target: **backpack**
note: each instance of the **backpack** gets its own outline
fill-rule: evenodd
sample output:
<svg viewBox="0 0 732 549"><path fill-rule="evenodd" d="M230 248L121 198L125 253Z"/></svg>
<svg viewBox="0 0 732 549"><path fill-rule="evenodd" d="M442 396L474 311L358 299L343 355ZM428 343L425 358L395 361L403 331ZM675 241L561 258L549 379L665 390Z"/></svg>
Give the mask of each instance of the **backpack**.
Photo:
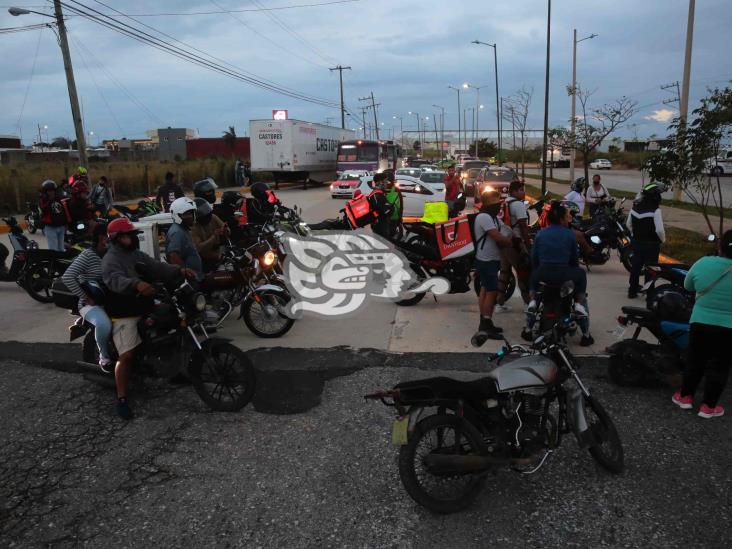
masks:
<svg viewBox="0 0 732 549"><path fill-rule="evenodd" d="M511 219L510 204L517 201L518 199L511 197L509 197L503 202L501 210L499 213L499 217L503 223L509 227L514 228L514 224L513 224Z"/></svg>
<svg viewBox="0 0 732 549"><path fill-rule="evenodd" d="M475 213L467 214L468 221L470 228L470 233L473 239L474 250L476 253L484 247L486 240L488 236L488 232L485 232L480 238L476 239L475 236L475 231L474 229L477 216L482 214L491 215L484 212ZM500 223L499 218L493 217L494 222L500 231Z"/></svg>
<svg viewBox="0 0 732 549"><path fill-rule="evenodd" d="M346 216L352 228L361 228L371 224L376 221L379 216L378 212L374 211L369 198L378 192L384 192L376 190L368 196L362 195L356 198L349 200L345 208Z"/></svg>

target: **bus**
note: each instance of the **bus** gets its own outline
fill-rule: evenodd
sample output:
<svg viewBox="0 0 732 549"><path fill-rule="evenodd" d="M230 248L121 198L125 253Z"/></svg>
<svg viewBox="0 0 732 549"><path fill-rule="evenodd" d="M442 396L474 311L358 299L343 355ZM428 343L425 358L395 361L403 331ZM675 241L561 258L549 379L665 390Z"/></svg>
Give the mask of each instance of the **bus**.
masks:
<svg viewBox="0 0 732 549"><path fill-rule="evenodd" d="M402 148L392 141L351 140L342 142L338 145L337 162L337 171L340 173L351 170L364 170L374 173L380 173L388 169L396 170L403 155Z"/></svg>

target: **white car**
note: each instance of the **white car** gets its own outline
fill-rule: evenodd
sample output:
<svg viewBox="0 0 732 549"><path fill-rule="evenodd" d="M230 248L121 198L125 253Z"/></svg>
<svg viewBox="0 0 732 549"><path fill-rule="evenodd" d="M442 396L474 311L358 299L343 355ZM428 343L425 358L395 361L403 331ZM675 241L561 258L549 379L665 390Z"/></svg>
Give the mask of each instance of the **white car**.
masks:
<svg viewBox="0 0 732 549"><path fill-rule="evenodd" d="M339 173L336 180L331 183L330 190L332 198L344 197L348 198L352 198L354 190L358 187L360 179L365 176L369 176L371 172L358 170L350 170Z"/></svg>
<svg viewBox="0 0 732 549"><path fill-rule="evenodd" d="M418 217L420 218L424 216L424 204L427 202L443 202L445 198L444 184L432 184L423 182L416 178L407 176L397 176L396 183L403 197L403 217ZM371 184L374 176L362 177L359 189L363 194L368 195L373 191Z"/></svg>
<svg viewBox="0 0 732 549"><path fill-rule="evenodd" d="M398 177L403 176L416 177L418 178L424 170L421 167L417 168L412 168L406 167L408 168L400 168L395 171L395 176Z"/></svg>
<svg viewBox="0 0 732 549"><path fill-rule="evenodd" d="M605 159L597 159L589 164L589 168L598 170L603 169L608 169L608 170L612 168L612 164L609 160Z"/></svg>

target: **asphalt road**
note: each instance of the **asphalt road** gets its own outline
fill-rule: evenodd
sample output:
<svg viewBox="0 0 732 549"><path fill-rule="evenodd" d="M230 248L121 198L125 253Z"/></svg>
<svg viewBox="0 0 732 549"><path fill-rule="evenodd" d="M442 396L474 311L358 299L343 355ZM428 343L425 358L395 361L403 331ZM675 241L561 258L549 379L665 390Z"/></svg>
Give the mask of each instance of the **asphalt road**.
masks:
<svg viewBox="0 0 732 549"><path fill-rule="evenodd" d="M148 384L133 395L137 419L126 424L114 417L111 391L84 379L80 374L55 371L25 362L0 361L0 547L205 547L624 547L726 547L729 542L732 478L729 473L732 440L727 419L706 421L672 406L667 389L619 389L606 382L602 365L586 365L581 374L616 421L624 443L628 470L618 477L607 474L568 437L540 471L528 477L505 471L489 478L484 491L472 507L457 515L437 516L416 505L403 491L396 468L397 449L390 444L391 411L360 396L403 380L442 374L472 380L486 367L472 355L400 355L288 349L252 354L263 373L265 388L258 404L233 415L207 412L190 387ZM291 394L293 402L304 404L299 412L285 415L277 401L287 400L289 390L310 385L310 401Z"/></svg>

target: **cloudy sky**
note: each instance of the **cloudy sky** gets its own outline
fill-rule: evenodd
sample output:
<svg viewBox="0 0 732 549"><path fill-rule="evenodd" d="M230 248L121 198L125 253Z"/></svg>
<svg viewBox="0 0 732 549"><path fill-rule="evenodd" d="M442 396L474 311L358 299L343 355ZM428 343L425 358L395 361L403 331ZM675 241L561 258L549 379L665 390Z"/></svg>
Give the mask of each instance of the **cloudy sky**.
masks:
<svg viewBox="0 0 732 549"><path fill-rule="evenodd" d="M435 104L446 107L446 128L457 127L456 93L446 86L468 82L482 87L481 129L495 128L493 49L469 43L475 39L498 44L500 94L507 96L524 86L534 91L528 126L542 128L546 31L546 0L353 0L325 5L266 11L259 9L330 2L335 0L180 0L100 2L63 0L71 6L87 6L105 14L114 14L112 7L126 14L187 14L117 20L169 41L178 40L248 75L326 102L338 102L338 78L327 69L340 64L353 67L344 73L346 103L356 113L360 98L374 91L381 119L389 126L399 124L391 116L403 115L405 130L416 127L411 111L432 117ZM339 110L280 95L194 65L77 16L68 19L73 61L87 132L94 132L93 141L116 137L143 137L145 130L163 126L196 128L202 136L219 136L231 124L243 135L250 119L270 118L272 109L289 109L290 117L317 122L339 121ZM676 94L659 88L682 78L688 0L554 0L552 18L550 126L566 124L571 109L565 86L571 81L572 29L577 27L580 38L595 32L599 36L578 45L578 83L596 91L590 102L595 106L625 95L638 101L639 113L621 135L662 135L678 104L662 103ZM0 134L20 134L27 144L37 137L37 124L48 126L48 137L74 135L61 56L51 30L0 34ZM725 86L732 78L732 58L729 54L732 12L729 0L697 1L692 69L691 106L712 86ZM7 28L44 22L38 15L10 16L6 9L13 4L41 11L51 9L41 0L1 0L0 28ZM462 92L463 107L475 106L475 91Z"/></svg>

